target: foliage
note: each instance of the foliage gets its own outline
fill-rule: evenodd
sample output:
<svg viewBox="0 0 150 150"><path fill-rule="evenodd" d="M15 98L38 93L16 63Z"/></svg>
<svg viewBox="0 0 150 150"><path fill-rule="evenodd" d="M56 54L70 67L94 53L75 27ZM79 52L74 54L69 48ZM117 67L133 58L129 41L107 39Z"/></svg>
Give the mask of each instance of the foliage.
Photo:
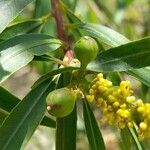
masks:
<svg viewBox="0 0 150 150"><path fill-rule="evenodd" d="M136 25L128 22L133 19L127 13L131 6L137 0L127 1L118 0L107 7L108 1L102 2L99 0L87 0L86 2L81 0L54 0L48 1L36 0L36 2L29 0L1 0L0 5L0 94L0 149L5 150L15 150L24 149L29 140L40 125L46 126L50 128L55 128L56 132L56 150L75 150L76 146L78 133L86 131L89 146L92 150L107 149L106 141L104 131L105 126L119 129L120 133L120 148L124 150L126 145L130 149L136 149L140 150L148 148L150 146L146 141L150 139L150 105L149 100L145 98L148 93L150 85L150 38L148 35L148 22L147 17L144 21L143 34L136 33ZM8 78L27 65L41 71L41 77L35 82L26 96L21 100L4 88L3 85ZM129 81L120 81L127 77L132 77L145 88L140 91L145 99L140 100L139 95L134 94ZM77 125L78 119L81 114L84 119L84 128L81 132ZM46 98L50 92L53 93L53 101L46 108ZM51 116L46 111L53 108L55 112L58 109L57 115ZM33 9L29 16L25 17L28 11L29 5ZM95 45L95 47L85 39L83 37L89 37ZM66 93L59 93L60 89L67 89ZM116 5L115 9L108 8L115 3ZM73 93L67 100L68 93ZM98 117L93 113L99 111ZM89 52L85 55L85 47ZM73 104L69 102L73 96ZM67 107L72 104L71 109ZM86 7L83 12L83 5ZM126 36L132 39L130 41ZM41 68L40 64L45 67ZM68 109L67 113L63 112ZM85 40L80 42L82 38ZM79 47L76 43L80 43ZM78 113L77 109L81 109ZM93 53L89 54L90 50ZM61 95L64 98L60 99Z"/></svg>

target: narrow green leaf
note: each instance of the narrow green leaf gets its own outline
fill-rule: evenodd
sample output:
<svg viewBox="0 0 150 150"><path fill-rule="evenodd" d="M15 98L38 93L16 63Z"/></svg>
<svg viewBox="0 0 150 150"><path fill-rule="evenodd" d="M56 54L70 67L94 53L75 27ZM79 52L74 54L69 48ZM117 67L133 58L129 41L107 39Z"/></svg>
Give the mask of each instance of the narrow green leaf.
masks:
<svg viewBox="0 0 150 150"><path fill-rule="evenodd" d="M122 35L111 29L102 25L96 24L85 24L79 28L83 29L81 31L85 32L87 36L88 35L96 38L98 38L104 43L112 47L118 46L129 42L129 40Z"/></svg>
<svg viewBox="0 0 150 150"><path fill-rule="evenodd" d="M0 146L2 150L11 149L19 150L23 142L26 143L30 138L41 121L45 113L45 98L49 91L53 90L54 89L56 85L49 79L42 83L31 91L13 110L11 113L4 122L0 129Z"/></svg>
<svg viewBox="0 0 150 150"><path fill-rule="evenodd" d="M111 72L107 74L107 79L111 81L112 81L113 85L116 86L120 85L121 80L120 76L118 72Z"/></svg>
<svg viewBox="0 0 150 150"><path fill-rule="evenodd" d="M4 121L4 120L10 113L13 108L20 102L20 99L19 99L10 93L5 89L2 87L0 87L0 107L1 113L0 117L1 115L0 124ZM51 127L56 127L56 122L52 119L47 116L44 116L43 121L42 119L41 125Z"/></svg>
<svg viewBox="0 0 150 150"><path fill-rule="evenodd" d="M76 106L75 106L73 111L72 112L72 113L65 117L61 118L56 118L56 150L76 150L76 135L77 121L77 117ZM57 86L57 88L65 87L66 86L70 83L71 75L70 73L62 73L60 77L59 78Z"/></svg>
<svg viewBox="0 0 150 150"><path fill-rule="evenodd" d="M7 90L0 86L0 109L2 109L8 112L10 112L20 101L17 97L8 92Z"/></svg>
<svg viewBox="0 0 150 150"><path fill-rule="evenodd" d="M57 119L56 123L57 121L56 136L56 150L76 150L76 123L77 119L76 112L76 107L75 107L72 113L66 117L62 118L57 118Z"/></svg>
<svg viewBox="0 0 150 150"><path fill-rule="evenodd" d="M41 26L44 22L42 19L31 19L33 20L29 20L15 23L7 27L0 35L0 39L6 40L7 39L11 38L11 37L23 34L32 32L32 31Z"/></svg>
<svg viewBox="0 0 150 150"><path fill-rule="evenodd" d="M144 150L143 146L141 144L138 139L137 134L135 132L133 128L128 128L129 131L132 138L137 149L138 150Z"/></svg>
<svg viewBox="0 0 150 150"><path fill-rule="evenodd" d="M106 51L104 51L98 55L96 60L94 61L96 62L91 63L88 68L89 69L93 71L124 71L139 68L143 67L148 66L150 65L150 37L148 37L140 40L128 43L114 48L112 48Z"/></svg>
<svg viewBox="0 0 150 150"><path fill-rule="evenodd" d="M33 88L40 84L40 83L45 81L46 80L51 76L53 76L61 73L72 72L72 71L77 69L79 68L71 67L67 67L63 68L59 68L55 70L49 72L44 75L38 80L34 83Z"/></svg>
<svg viewBox="0 0 150 150"><path fill-rule="evenodd" d="M52 119L46 116L45 115L40 124L40 125L49 127L54 128L56 127L56 122Z"/></svg>
<svg viewBox="0 0 150 150"><path fill-rule="evenodd" d="M126 72L129 74L130 74L138 79L142 82L149 87L150 87L150 69L144 68L140 68L142 69L130 70Z"/></svg>
<svg viewBox="0 0 150 150"><path fill-rule="evenodd" d="M130 133L128 129L126 128L124 129L120 129L121 140L122 148L124 150L128 149L126 150L132 150L132 143Z"/></svg>
<svg viewBox="0 0 150 150"><path fill-rule="evenodd" d="M17 17L17 16L24 8L25 7L34 0L14 0L16 1L12 0L1 0L0 3L0 34L12 20Z"/></svg>
<svg viewBox="0 0 150 150"><path fill-rule="evenodd" d="M42 55L55 50L61 46L61 42L58 40L51 37L47 35L39 34L27 34L23 35L17 36L1 43L0 44L0 83L7 79L9 76L15 72L29 63L33 59L34 55L38 55L36 56Z"/></svg>
<svg viewBox="0 0 150 150"><path fill-rule="evenodd" d="M6 117L9 115L8 113L0 108L0 126L1 126Z"/></svg>
<svg viewBox="0 0 150 150"><path fill-rule="evenodd" d="M104 150L106 149L105 146L103 138L100 131L94 115L87 101L85 100L83 100L83 113L85 125L87 135L90 146L92 150Z"/></svg>

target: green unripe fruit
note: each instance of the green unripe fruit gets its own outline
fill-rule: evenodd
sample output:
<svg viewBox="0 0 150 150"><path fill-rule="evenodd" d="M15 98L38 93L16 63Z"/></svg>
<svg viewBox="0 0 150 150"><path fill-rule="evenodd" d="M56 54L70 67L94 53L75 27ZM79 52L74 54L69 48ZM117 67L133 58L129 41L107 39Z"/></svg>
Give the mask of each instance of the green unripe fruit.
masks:
<svg viewBox="0 0 150 150"><path fill-rule="evenodd" d="M68 88L60 88L62 89L57 89L49 93L46 99L47 107L47 109L48 113L52 115L52 116L59 117L64 117L70 114L73 110L75 103L76 98L76 94Z"/></svg>
<svg viewBox="0 0 150 150"><path fill-rule="evenodd" d="M85 67L89 64L88 63L95 59L98 53L98 46L96 41L92 38L88 36L85 36L83 37L78 41L75 43L74 51L77 58L81 63L81 68L87 68Z"/></svg>

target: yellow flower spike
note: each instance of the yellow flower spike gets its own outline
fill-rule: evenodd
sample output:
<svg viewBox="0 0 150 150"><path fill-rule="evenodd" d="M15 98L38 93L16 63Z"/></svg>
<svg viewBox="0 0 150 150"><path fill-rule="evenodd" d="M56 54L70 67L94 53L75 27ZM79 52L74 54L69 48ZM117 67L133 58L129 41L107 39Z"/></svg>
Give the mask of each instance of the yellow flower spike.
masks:
<svg viewBox="0 0 150 150"><path fill-rule="evenodd" d="M128 96L126 99L127 102L131 104L132 103L135 101L135 96Z"/></svg>
<svg viewBox="0 0 150 150"><path fill-rule="evenodd" d="M141 122L139 125L140 129L142 130L146 130L147 128L147 124L145 122Z"/></svg>
<svg viewBox="0 0 150 150"><path fill-rule="evenodd" d="M94 101L94 95L86 95L86 99L87 99L89 103L90 101L90 103Z"/></svg>
<svg viewBox="0 0 150 150"><path fill-rule="evenodd" d="M132 127L133 127L133 121L134 123L133 117L131 112L133 112L132 110L133 108L135 112L139 117L141 122L138 127L138 131L139 137L144 138L150 137L150 104L148 103L144 104L142 100L136 100L135 95L134 97L133 92L130 88L132 84L128 81L122 81L119 86L113 86L111 81L108 80L103 78L103 74L100 73L95 77L91 83L90 89L89 90L89 94L86 96L88 101L92 102L95 101L97 105L100 109L103 115L101 120L105 121L106 122L111 125L116 124L119 128Z"/></svg>

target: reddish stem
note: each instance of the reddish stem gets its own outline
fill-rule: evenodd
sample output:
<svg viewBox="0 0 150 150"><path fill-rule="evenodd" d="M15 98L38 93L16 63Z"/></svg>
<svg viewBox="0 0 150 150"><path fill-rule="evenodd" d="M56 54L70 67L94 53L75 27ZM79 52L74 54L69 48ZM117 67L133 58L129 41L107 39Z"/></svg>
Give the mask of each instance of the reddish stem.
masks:
<svg viewBox="0 0 150 150"><path fill-rule="evenodd" d="M59 0L51 0L52 8L52 13L54 17L56 22L57 30L58 38L62 40L63 42L64 40L64 42L67 47L68 48L64 49L65 58L66 57L68 57L68 63L74 58L73 55L73 53L71 49L70 50L70 46L67 34L66 34L64 29L63 20L60 9L59 8Z"/></svg>
<svg viewBox="0 0 150 150"><path fill-rule="evenodd" d="M59 38L65 42L69 41L67 39L67 37L64 31L63 20L61 14L61 13L58 6L59 2L59 0L51 0L52 8L52 13L55 18L57 29L57 33Z"/></svg>

